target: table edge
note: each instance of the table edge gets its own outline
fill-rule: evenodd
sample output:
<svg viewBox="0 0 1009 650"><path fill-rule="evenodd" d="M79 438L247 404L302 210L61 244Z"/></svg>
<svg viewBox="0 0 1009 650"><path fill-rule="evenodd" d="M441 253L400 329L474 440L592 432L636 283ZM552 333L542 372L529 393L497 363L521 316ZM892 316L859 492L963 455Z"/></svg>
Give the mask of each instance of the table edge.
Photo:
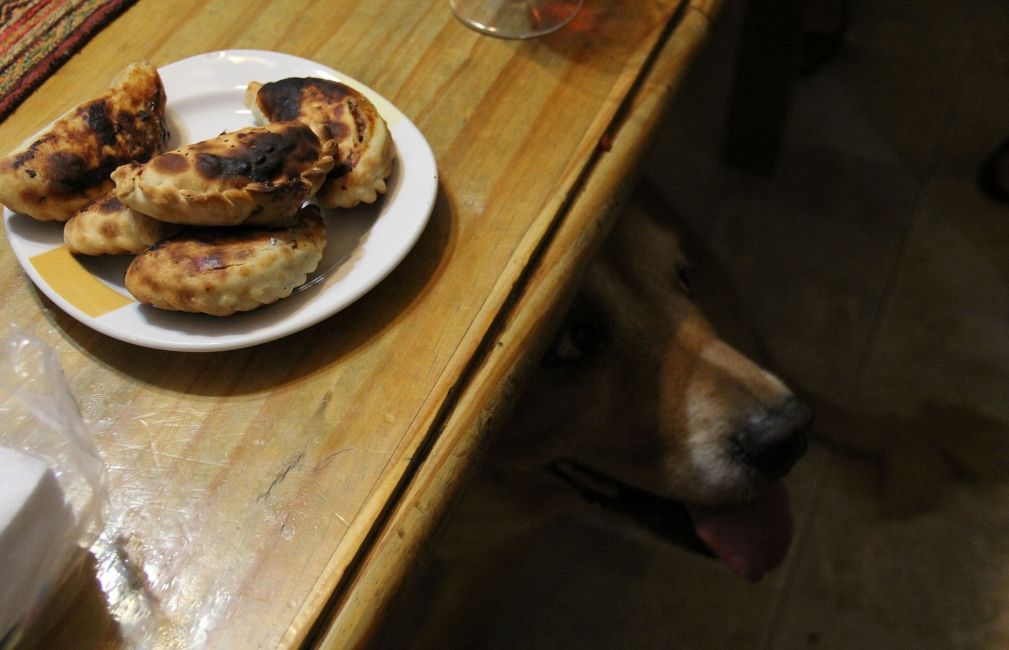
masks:
<svg viewBox="0 0 1009 650"><path fill-rule="evenodd" d="M720 10L721 0L696 0L688 4L637 85L608 131L607 151L601 150L550 235L548 244L525 261L528 280L510 295L495 319L501 322L478 352L477 365L444 421L434 423L441 431L397 499L397 503L356 568L356 575L341 593L333 593L328 617L324 616L295 644L328 648L362 647L373 634L384 607L419 555L460 485L464 482L489 432L509 413L523 378L532 368L548 343L543 334L555 329L577 289L577 282L609 232L621 205L639 176L650 137L669 105L687 67L708 37L710 24Z"/></svg>

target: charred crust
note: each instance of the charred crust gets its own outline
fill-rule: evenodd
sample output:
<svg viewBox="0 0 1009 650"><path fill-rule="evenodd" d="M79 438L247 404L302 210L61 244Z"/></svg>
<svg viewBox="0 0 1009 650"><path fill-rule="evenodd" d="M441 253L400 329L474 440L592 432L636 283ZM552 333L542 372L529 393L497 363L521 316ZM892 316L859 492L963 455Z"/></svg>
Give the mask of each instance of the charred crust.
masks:
<svg viewBox="0 0 1009 650"><path fill-rule="evenodd" d="M309 128L299 123L292 123L289 127L278 131L250 130L234 134L240 146L230 148L226 155L197 147L195 155L194 168L202 176L209 179L240 179L269 185L275 182L293 180L299 178L303 169L319 159L319 140Z"/></svg>
<svg viewBox="0 0 1009 650"><path fill-rule="evenodd" d="M317 78L301 78L293 77L264 84L257 93L257 102L264 113L273 121L288 121L298 119L302 116L302 106L309 103L340 106L354 91L343 83Z"/></svg>
<svg viewBox="0 0 1009 650"><path fill-rule="evenodd" d="M119 229L115 223L111 221L104 221L101 225L99 230L103 236L109 239L114 239L120 235Z"/></svg>
<svg viewBox="0 0 1009 650"><path fill-rule="evenodd" d="M47 169L47 175L50 180L51 193L55 196L63 198L69 198L83 194L100 185L107 179L111 169L103 175L101 166L97 168L77 153L58 151L52 153L44 159L44 165Z"/></svg>
<svg viewBox="0 0 1009 650"><path fill-rule="evenodd" d="M125 209L125 207L116 194L110 194L101 199L95 206L95 209L99 212L107 214L117 213Z"/></svg>
<svg viewBox="0 0 1009 650"><path fill-rule="evenodd" d="M348 160L339 160L330 172L327 178L331 180L342 178L354 170L354 165Z"/></svg>
<svg viewBox="0 0 1009 650"><path fill-rule="evenodd" d="M178 173L182 172L188 168L189 163L184 155L176 152L169 152L156 157L151 163L152 167L159 171L167 173Z"/></svg>
<svg viewBox="0 0 1009 650"><path fill-rule="evenodd" d="M89 131L100 145L110 146L116 144L118 128L110 118L108 103L103 99L86 104L80 110L81 116ZM119 122L125 116L121 114Z"/></svg>
<svg viewBox="0 0 1009 650"><path fill-rule="evenodd" d="M34 141L24 152L17 155L14 159L12 164L15 169L21 168L29 162L34 160L38 154L40 148L56 140L56 135L49 133Z"/></svg>
<svg viewBox="0 0 1009 650"><path fill-rule="evenodd" d="M257 98L261 108L273 121L288 121L297 119L301 113L301 97L309 80L305 78L289 78L265 84L260 88Z"/></svg>

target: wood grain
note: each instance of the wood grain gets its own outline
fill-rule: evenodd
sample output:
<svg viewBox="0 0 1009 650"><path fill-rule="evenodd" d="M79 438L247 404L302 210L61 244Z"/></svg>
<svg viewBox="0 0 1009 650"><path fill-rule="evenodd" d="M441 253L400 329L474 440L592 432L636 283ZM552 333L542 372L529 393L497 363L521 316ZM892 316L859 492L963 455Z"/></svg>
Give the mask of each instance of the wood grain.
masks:
<svg viewBox="0 0 1009 650"><path fill-rule="evenodd" d="M321 62L364 82L395 103L423 132L435 151L442 183L431 222L412 253L385 281L349 308L306 331L248 350L188 355L143 349L107 338L67 317L31 287L5 244L0 253L0 286L10 320L53 346L107 462L110 503L107 530L89 565L107 597L108 616L95 618L94 607L73 608L44 640L93 639L96 645L116 645L141 639L163 647L288 647L321 641L331 648L361 644L477 452L483 437L506 407L613 217L613 208L634 177L649 135L719 5L713 0L682 6L677 1L589 0L569 28L537 41L513 42L480 36L454 20L445 1L333 0L322 2L141 1L97 37L24 103L2 126L0 149L9 150L64 109L101 90L126 61L142 57L160 65L205 51L233 48L277 49Z"/></svg>

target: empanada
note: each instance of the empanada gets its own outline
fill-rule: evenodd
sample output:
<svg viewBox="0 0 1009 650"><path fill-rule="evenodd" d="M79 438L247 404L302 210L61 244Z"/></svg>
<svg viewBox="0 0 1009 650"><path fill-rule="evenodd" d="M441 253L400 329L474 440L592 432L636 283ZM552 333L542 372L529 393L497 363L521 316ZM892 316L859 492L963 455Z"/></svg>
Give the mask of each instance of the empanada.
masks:
<svg viewBox="0 0 1009 650"><path fill-rule="evenodd" d="M163 150L168 138L165 91L156 68L145 62L136 62L129 65L115 80L107 92L72 109L26 140L16 149L0 160L0 201L12 211L26 214L43 221L66 221L87 204L112 188L111 173L116 167L131 161L146 161Z"/></svg>
<svg viewBox="0 0 1009 650"><path fill-rule="evenodd" d="M247 311L289 296L319 264L326 241L326 229L317 206L309 205L301 209L298 220L290 227L273 229L245 227L231 228L193 229L155 245L136 257L126 271L125 287L142 303L162 309L226 316L238 311Z"/></svg>
<svg viewBox="0 0 1009 650"><path fill-rule="evenodd" d="M336 163L316 197L321 206L328 208L351 207L361 202L370 203L386 190L386 179L391 175L394 149L387 124L370 101L358 91L342 83L318 78L289 78L264 84L252 81L247 87L245 101L259 123L298 120L310 125L321 139L332 138L338 142Z"/></svg>
<svg viewBox="0 0 1009 650"><path fill-rule="evenodd" d="M157 220L135 211L121 203L113 190L84 208L68 220L64 227L64 242L72 252L87 255L112 255L135 254L164 239L175 234L179 229L177 225Z"/></svg>
<svg viewBox="0 0 1009 650"><path fill-rule="evenodd" d="M257 225L272 226L290 224L303 202L317 191L333 166L335 142L321 142L309 127L296 120L239 130L162 154L145 164L125 164L113 173L117 194L122 202L137 211L161 220L179 224L208 226Z"/></svg>

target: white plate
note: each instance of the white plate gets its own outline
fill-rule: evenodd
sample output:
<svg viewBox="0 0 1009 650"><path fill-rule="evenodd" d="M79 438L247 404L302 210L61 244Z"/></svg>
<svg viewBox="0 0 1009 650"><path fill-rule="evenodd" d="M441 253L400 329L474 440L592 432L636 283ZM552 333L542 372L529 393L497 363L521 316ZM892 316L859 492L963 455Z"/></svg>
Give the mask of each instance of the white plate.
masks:
<svg viewBox="0 0 1009 650"><path fill-rule="evenodd" d="M21 266L40 290L71 316L86 325L113 338L151 348L185 351L213 351L247 347L282 337L312 325L336 313L370 290L399 264L414 245L429 220L438 184L435 158L425 138L402 112L368 87L324 65L289 55L266 51L234 50L207 53L170 64L159 70L166 89L172 148L212 137L222 132L255 124L243 101L247 82L310 76L336 80L357 88L371 100L388 123L396 149L396 163L385 194L373 205L344 210L323 211L329 235L325 256L309 283L287 298L260 309L223 318L159 310L141 305L125 290L123 279L130 257L90 257L71 255L62 243L62 224L40 222L4 209L4 221L8 239Z"/></svg>

